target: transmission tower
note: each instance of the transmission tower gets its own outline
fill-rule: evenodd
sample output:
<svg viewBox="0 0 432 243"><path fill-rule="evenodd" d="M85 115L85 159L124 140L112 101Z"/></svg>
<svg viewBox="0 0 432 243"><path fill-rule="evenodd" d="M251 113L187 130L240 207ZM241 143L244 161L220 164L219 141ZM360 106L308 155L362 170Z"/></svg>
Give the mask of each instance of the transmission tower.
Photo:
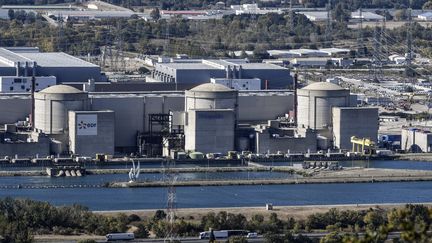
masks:
<svg viewBox="0 0 432 243"><path fill-rule="evenodd" d="M412 67L411 67L413 55L412 50L412 20L411 5L409 9L408 7L408 24L407 28L406 45L406 69L405 71L407 76L411 76L410 73L412 73Z"/></svg>
<svg viewBox="0 0 432 243"><path fill-rule="evenodd" d="M58 34L57 49L58 51L62 51L62 45L64 32L63 27L63 17L61 13L57 15L58 25Z"/></svg>
<svg viewBox="0 0 432 243"><path fill-rule="evenodd" d="M120 22L118 22L116 32L116 50L114 63L115 63L114 71L118 72L121 71L125 71L125 66L123 48L123 38L121 30Z"/></svg>
<svg viewBox="0 0 432 243"><path fill-rule="evenodd" d="M325 46L330 47L332 43L332 25L331 8L331 0L328 0L328 2L326 6L327 14L327 19L325 35L326 39Z"/></svg>
<svg viewBox="0 0 432 243"><path fill-rule="evenodd" d="M358 56L362 58L365 53L365 49L363 37L363 14L362 7L360 4L359 13L359 22L358 39Z"/></svg>
<svg viewBox="0 0 432 243"><path fill-rule="evenodd" d="M289 5L289 18L290 32L293 32L294 28L294 19L293 4L293 0L290 0Z"/></svg>
<svg viewBox="0 0 432 243"><path fill-rule="evenodd" d="M170 45L169 41L170 43L169 36L170 38L169 30L170 32L169 28L170 22L169 24L169 19L167 19L166 22L165 39L164 52L166 56L168 56L170 52L169 51L170 46L169 43Z"/></svg>
<svg viewBox="0 0 432 243"><path fill-rule="evenodd" d="M386 13L385 15L382 23L381 34L381 41L383 50L383 54L385 58L384 60L387 60L389 56L388 42L386 30Z"/></svg>
<svg viewBox="0 0 432 243"><path fill-rule="evenodd" d="M177 180L177 174L175 171L175 160L167 159L165 162L163 171L164 175L164 179L168 189L167 192L167 217L166 215L167 227L164 242L173 242L178 240L177 233L175 228L176 208L176 191L175 184Z"/></svg>
<svg viewBox="0 0 432 243"><path fill-rule="evenodd" d="M373 48L373 58L371 70L373 73L373 81L378 83L382 75L382 62L383 58L382 49L382 44L381 37L382 31L379 26L377 21L374 31Z"/></svg>

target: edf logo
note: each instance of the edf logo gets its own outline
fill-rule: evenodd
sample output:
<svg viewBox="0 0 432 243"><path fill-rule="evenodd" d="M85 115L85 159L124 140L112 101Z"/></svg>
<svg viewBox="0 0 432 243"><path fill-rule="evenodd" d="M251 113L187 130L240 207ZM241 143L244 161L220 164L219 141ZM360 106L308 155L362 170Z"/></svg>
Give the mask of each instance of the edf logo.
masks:
<svg viewBox="0 0 432 243"><path fill-rule="evenodd" d="M85 129L92 128L96 127L96 123L87 123L83 121L80 121L78 125L78 128L81 129Z"/></svg>

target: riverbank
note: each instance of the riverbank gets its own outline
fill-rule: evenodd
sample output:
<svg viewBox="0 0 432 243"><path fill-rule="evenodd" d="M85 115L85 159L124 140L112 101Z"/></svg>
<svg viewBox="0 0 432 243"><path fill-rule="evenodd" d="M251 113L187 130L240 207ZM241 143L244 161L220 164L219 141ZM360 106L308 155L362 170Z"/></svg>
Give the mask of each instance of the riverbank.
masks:
<svg viewBox="0 0 432 243"><path fill-rule="evenodd" d="M310 215L317 213L324 213L333 208L340 210L351 210L358 211L371 209L380 209L389 210L395 208L400 208L405 206L405 203L385 203L383 204L358 204L324 205L289 206L280 206L274 205L272 210L266 210L265 205L258 207L234 207L212 208L180 208L176 209L176 215L178 218L193 219L197 221L201 220L202 217L211 212L216 213L223 211L228 212L226 213L240 214L244 215L249 220L254 214L260 214L267 218L273 213L277 213L278 217L286 219L290 217L297 219L305 219ZM125 210L103 211L92 211L95 213L110 216L114 216L120 213L128 215L135 214L139 216L143 219L147 219L152 218L157 209L152 209L150 210ZM421 203L421 204L432 208L432 202L430 203ZM165 210L163 207L161 210Z"/></svg>
<svg viewBox="0 0 432 243"><path fill-rule="evenodd" d="M432 153L410 153L406 154L398 154L398 159L403 160L421 161L427 161L432 162Z"/></svg>
<svg viewBox="0 0 432 243"><path fill-rule="evenodd" d="M273 172L298 173L302 175L304 174L301 170L288 166L280 166L276 167L259 165L261 166L252 166L230 167L194 167L176 168L172 168L171 171L175 173L201 173L232 172ZM14 171L0 171L0 177L23 176L48 176L48 175L45 169L41 168L41 170L23 171L18 170ZM120 174L128 174L131 169L86 169L86 175L97 175ZM141 174L152 173L164 173L164 168L141 168L140 171Z"/></svg>
<svg viewBox="0 0 432 243"><path fill-rule="evenodd" d="M341 183L363 183L386 182L397 182L420 181L432 181L432 171L410 170L385 169L371 168L350 168L339 171L322 170L318 171L305 171L305 173L311 176L280 179L260 179L222 180L196 180L178 181L174 182L174 186L186 187L189 186L226 186L249 185L273 185L296 184L318 184ZM109 183L107 186L111 188L125 188L148 187L164 187L168 186L168 183L161 181L139 181L137 182L117 182Z"/></svg>

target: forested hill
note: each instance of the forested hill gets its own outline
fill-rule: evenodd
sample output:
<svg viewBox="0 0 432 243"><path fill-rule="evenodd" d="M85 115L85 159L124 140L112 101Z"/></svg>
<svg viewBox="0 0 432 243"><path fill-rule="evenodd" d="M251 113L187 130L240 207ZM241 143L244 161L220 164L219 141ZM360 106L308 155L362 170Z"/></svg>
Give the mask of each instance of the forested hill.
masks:
<svg viewBox="0 0 432 243"><path fill-rule="evenodd" d="M287 7L288 1L277 0L273 1L238 0L106 0L106 2L118 5L127 6L149 6L158 7L164 9L180 10L181 9L198 9L207 8L218 2L224 2L226 6L238 4L251 3L257 2L262 7ZM348 9L358 9L360 5L364 8L394 8L399 9L408 7L410 1L411 1L411 7L415 9L420 9L424 7L432 6L432 1L422 0L331 0L333 6L340 4L346 5ZM76 2L75 0L0 0L0 5L19 4L31 5L54 4ZM301 3L304 7L325 7L329 0L302 0ZM296 0L293 1L295 4Z"/></svg>

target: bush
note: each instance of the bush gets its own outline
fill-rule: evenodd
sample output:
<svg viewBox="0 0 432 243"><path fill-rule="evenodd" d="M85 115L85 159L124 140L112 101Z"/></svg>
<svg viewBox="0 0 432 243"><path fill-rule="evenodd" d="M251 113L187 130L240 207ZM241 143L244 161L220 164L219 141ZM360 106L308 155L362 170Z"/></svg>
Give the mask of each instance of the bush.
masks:
<svg viewBox="0 0 432 243"><path fill-rule="evenodd" d="M149 236L149 232L145 226L144 224L138 224L137 227L137 229L134 233L136 238L148 238Z"/></svg>
<svg viewBox="0 0 432 243"><path fill-rule="evenodd" d="M86 239L82 240L80 240L76 243L97 243L95 240L91 239Z"/></svg>
<svg viewBox="0 0 432 243"><path fill-rule="evenodd" d="M128 220L130 222L128 223L133 222L141 221L141 219L138 215L134 214L132 214L128 216Z"/></svg>
<svg viewBox="0 0 432 243"><path fill-rule="evenodd" d="M246 243L248 242L246 238L242 236L235 236L231 237L225 242L230 243Z"/></svg>

